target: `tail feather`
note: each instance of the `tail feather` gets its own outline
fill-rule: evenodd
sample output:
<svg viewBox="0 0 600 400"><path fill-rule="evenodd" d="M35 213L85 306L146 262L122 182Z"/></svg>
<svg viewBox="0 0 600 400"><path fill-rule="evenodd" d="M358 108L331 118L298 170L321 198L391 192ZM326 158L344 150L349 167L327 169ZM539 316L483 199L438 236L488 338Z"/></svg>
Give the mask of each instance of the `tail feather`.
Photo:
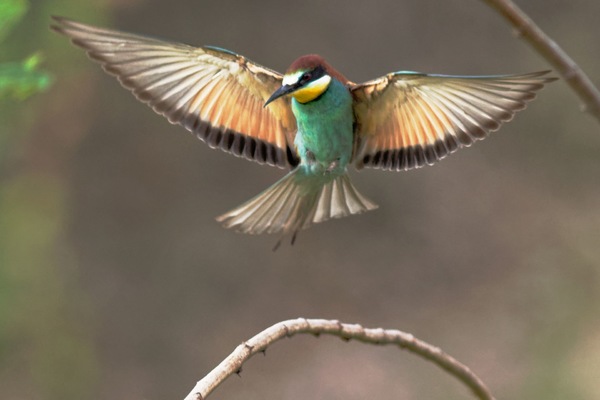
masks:
<svg viewBox="0 0 600 400"><path fill-rule="evenodd" d="M377 208L375 204L363 196L354 188L347 174L317 176L308 173L301 167L291 172L262 193L238 207L216 218L227 228L232 228L240 232L250 234L273 233L295 233L312 225L333 218L340 218L348 215L361 213Z"/></svg>

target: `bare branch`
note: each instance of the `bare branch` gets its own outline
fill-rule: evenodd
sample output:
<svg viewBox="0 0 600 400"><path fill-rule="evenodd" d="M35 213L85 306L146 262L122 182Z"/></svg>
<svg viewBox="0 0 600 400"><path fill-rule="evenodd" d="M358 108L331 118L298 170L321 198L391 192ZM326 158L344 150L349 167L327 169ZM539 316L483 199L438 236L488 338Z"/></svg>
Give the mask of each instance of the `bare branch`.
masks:
<svg viewBox="0 0 600 400"><path fill-rule="evenodd" d="M401 331L381 328L369 329L356 324L348 324L333 320L310 319L301 318L280 322L263 331L247 341L241 344L224 360L206 376L198 382L191 392L186 396L184 400L203 400L220 384L231 375L241 370L242 364L255 354L264 352L269 345L283 338L305 333L316 335L327 334L337 336L345 340L355 339L361 342L379 345L394 344L434 363L459 380L469 388L478 399L485 400L494 400L492 394L483 382L467 367L438 348L416 338L412 335Z"/></svg>
<svg viewBox="0 0 600 400"><path fill-rule="evenodd" d="M510 0L484 0L484 2L497 11L515 27L517 34L525 40L555 68L576 93L583 102L582 108L596 118L600 123L600 91L594 85L590 79L567 53L555 42L549 37L515 4Z"/></svg>

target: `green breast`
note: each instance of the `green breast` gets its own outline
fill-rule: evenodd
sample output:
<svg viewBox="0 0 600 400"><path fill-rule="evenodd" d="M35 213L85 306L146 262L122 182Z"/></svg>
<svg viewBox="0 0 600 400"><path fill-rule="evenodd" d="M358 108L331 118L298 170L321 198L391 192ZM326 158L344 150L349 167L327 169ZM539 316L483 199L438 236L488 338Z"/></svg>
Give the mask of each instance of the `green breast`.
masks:
<svg viewBox="0 0 600 400"><path fill-rule="evenodd" d="M327 171L343 173L350 159L353 146L353 124L354 120L352 106L352 97L346 86L333 78L328 89L316 99L307 103L300 103L292 98L292 109L298 123L298 131L295 141L301 159L301 163L307 165L315 172L322 172Z"/></svg>

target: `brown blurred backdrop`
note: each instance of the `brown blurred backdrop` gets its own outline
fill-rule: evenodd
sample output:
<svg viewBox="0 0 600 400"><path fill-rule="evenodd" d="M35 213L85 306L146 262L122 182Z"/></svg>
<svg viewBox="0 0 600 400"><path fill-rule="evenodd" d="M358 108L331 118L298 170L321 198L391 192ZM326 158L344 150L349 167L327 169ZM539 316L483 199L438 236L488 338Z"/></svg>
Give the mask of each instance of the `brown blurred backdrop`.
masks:
<svg viewBox="0 0 600 400"><path fill-rule="evenodd" d="M30 13L2 46L1 60L19 59L39 48L56 80L51 90L18 104L1 104L0 135L4 135L0 176L0 393L2 399L179 399L240 342L277 321L300 316L326 318L405 330L446 350L479 373L499 399L600 399L600 125L580 111L578 100L562 81L550 85L517 119L486 140L431 167L400 174L370 170L352 174L357 187L381 206L377 211L316 226L300 234L297 244L271 252L276 236L248 237L221 228L213 218L261 191L285 173L216 152L137 101L67 41L47 30L52 13L91 23L198 45L212 44L236 51L259 63L281 71L301 53L319 52L353 81L364 81L398 69L450 74L503 74L549 69L547 63L514 35L502 19L478 0L404 1L160 0L32 0ZM301 337L277 344L245 366L242 376L229 379L212 397L222 399L466 399L471 394L436 367L396 348L367 346L330 338ZM596 0L529 0L520 4L600 85L600 3Z"/></svg>

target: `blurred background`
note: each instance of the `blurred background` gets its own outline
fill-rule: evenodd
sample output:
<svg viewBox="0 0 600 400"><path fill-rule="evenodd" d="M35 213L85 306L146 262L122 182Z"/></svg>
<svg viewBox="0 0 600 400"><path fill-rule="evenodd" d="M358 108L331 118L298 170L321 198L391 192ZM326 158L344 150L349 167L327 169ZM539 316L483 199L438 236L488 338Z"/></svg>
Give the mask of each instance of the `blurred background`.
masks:
<svg viewBox="0 0 600 400"><path fill-rule="evenodd" d="M436 345L468 365L487 382L498 399L600 399L600 124L580 110L580 102L562 80L551 85L516 119L488 139L455 154L435 166L402 173L367 170L351 174L358 189L381 206L376 212L321 224L301 233L295 246L284 244L274 253L275 236L247 237L222 228L213 218L243 202L282 177L285 171L251 163L208 148L180 127L173 126L139 102L67 40L49 31L50 15L63 15L89 23L200 45L212 44L236 51L261 64L282 71L300 54L319 52L353 81L364 81L398 69L450 74L505 74L549 69L549 65L514 34L502 19L480 1L347 0L294 2L278 0L100 0L30 0L28 12L0 40L0 62L41 73L40 93L15 91L0 100L0 398L13 400L128 399L182 399L196 383L242 341L278 321L295 317L334 318L367 326L402 329ZM245 365L241 378L231 377L212 396L220 399L467 399L470 393L437 367L395 347L373 347L329 337L307 337L280 342ZM600 84L600 3L596 0L520 1L526 12Z"/></svg>

